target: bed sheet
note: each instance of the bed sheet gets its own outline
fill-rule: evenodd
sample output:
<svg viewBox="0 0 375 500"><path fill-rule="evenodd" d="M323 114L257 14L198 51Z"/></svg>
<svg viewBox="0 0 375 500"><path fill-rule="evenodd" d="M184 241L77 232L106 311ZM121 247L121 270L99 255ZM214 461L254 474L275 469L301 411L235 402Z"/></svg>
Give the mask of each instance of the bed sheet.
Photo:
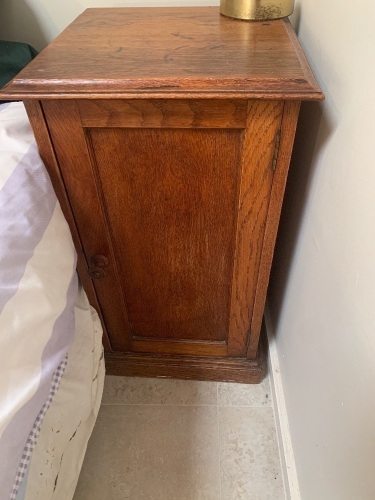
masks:
<svg viewBox="0 0 375 500"><path fill-rule="evenodd" d="M71 350L82 336L75 334L79 319L85 309L86 327L91 322L92 333L96 323L92 319L92 312L89 307L81 308L86 295L79 288L76 272L76 255L70 232L52 187L49 177L39 156L34 137L23 104L19 102L0 105L0 351L0 500L16 499L21 493L20 487L27 485L24 498L32 498L31 488L33 475L34 453L39 446L42 426L47 416L53 414L52 404L57 396L65 370L71 378L76 352ZM87 382L83 389L82 373L75 373L79 378L65 397L77 396L76 389L88 390ZM61 444L56 433L54 441ZM48 468L46 463L43 471L47 474ZM78 471L80 458L75 463ZM36 497L45 500L48 496ZM84 414L88 418L86 405Z"/></svg>
<svg viewBox="0 0 375 500"><path fill-rule="evenodd" d="M76 327L74 340L68 352L68 362L58 390L42 424L39 438L32 456L29 469L17 500L69 500L73 498L83 461L88 441L97 417L102 396L105 370L102 343L102 328L96 311L90 306L84 292L81 288L75 305Z"/></svg>

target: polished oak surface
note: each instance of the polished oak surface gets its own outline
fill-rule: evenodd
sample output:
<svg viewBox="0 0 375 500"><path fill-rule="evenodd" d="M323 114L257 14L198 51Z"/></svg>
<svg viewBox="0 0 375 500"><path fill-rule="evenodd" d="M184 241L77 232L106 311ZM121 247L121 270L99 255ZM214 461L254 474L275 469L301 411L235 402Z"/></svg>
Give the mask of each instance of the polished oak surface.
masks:
<svg viewBox="0 0 375 500"><path fill-rule="evenodd" d="M22 72L2 93L2 98L14 96L24 99L40 150L73 235L78 255L78 271L91 303L98 311L103 322L107 372L137 376L160 376L259 383L262 376L259 342L271 263L301 100L323 98L288 21L248 23L221 17L217 8L88 9Z"/></svg>
<svg viewBox="0 0 375 500"><path fill-rule="evenodd" d="M240 97L306 99L321 99L322 95L297 41L296 37L287 20L279 20L263 22L248 22L226 18L220 15L218 7L182 7L178 8L138 8L88 9L81 15L24 70L13 81L4 91L5 96L26 98L76 98L84 93L87 98L100 98L195 97Z"/></svg>
<svg viewBox="0 0 375 500"><path fill-rule="evenodd" d="M227 341L227 323L233 255L232 235L235 229L235 216L237 209L238 165L240 157L241 134L234 130L193 130L100 128L89 131L98 178L105 202L106 222L111 229L130 323L132 327L132 336L141 339L163 339Z"/></svg>
<svg viewBox="0 0 375 500"><path fill-rule="evenodd" d="M178 101L132 103L127 101L52 100L42 103L57 156L63 168L61 173L80 232L89 272L92 277L102 316L107 326L113 351L197 356L246 357L249 335L258 343L259 331L249 332L255 296L274 170L275 148L279 140L284 104L279 101ZM107 258L107 264L93 271L93 255ZM160 109L165 111L163 120Z"/></svg>

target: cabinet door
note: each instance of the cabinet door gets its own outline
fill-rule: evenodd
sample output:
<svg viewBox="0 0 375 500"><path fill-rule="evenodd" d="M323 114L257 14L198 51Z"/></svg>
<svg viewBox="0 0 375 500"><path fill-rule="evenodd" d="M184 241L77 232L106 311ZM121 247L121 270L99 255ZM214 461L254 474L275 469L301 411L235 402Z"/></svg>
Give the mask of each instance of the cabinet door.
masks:
<svg viewBox="0 0 375 500"><path fill-rule="evenodd" d="M215 100L104 100L44 101L43 107L87 262L87 270L92 278L113 351L143 353L183 354L192 356L239 357L246 356L272 182L275 149L280 131L283 103L277 101Z"/></svg>

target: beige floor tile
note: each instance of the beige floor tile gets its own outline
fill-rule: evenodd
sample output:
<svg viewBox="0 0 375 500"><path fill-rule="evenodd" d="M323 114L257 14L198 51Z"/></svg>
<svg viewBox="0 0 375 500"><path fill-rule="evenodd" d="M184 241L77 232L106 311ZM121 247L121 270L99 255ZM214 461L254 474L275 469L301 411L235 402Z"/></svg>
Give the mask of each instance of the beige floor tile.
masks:
<svg viewBox="0 0 375 500"><path fill-rule="evenodd" d="M284 500L285 498L272 408L267 407L261 408L233 407L219 407L219 421L222 500Z"/></svg>
<svg viewBox="0 0 375 500"><path fill-rule="evenodd" d="M259 406L272 406L272 402L270 389L269 378L267 377L259 384L252 384L218 383L218 404L221 406L250 406L254 407Z"/></svg>
<svg viewBox="0 0 375 500"><path fill-rule="evenodd" d="M204 405L217 405L217 386L215 382L201 382L197 381L165 379L107 376L105 382L102 404L166 404L189 405L197 406Z"/></svg>
<svg viewBox="0 0 375 500"><path fill-rule="evenodd" d="M101 408L96 426L89 445L74 500L218 500L220 496L220 474L218 444L217 407L172 406L168 405L142 406L108 405Z"/></svg>

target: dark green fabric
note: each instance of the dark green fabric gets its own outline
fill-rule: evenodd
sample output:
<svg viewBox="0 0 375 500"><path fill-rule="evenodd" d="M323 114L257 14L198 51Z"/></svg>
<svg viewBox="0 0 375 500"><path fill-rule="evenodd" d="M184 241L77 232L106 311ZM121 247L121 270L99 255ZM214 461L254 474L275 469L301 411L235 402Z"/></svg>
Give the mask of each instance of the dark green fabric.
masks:
<svg viewBox="0 0 375 500"><path fill-rule="evenodd" d="M37 51L32 47L25 43L4 41L0 40L0 89L16 75L37 55Z"/></svg>

